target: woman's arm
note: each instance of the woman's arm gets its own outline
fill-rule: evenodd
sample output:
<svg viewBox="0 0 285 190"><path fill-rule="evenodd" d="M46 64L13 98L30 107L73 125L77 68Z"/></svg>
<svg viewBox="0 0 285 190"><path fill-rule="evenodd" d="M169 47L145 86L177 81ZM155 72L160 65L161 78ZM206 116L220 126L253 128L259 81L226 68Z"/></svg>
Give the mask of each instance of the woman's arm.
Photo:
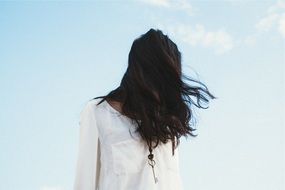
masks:
<svg viewBox="0 0 285 190"><path fill-rule="evenodd" d="M79 139L78 154L75 175L74 186L73 190L95 190L98 188L98 184L100 168L100 146L98 130L96 123L94 106L89 101L80 114L80 120L79 124L80 128L79 135Z"/></svg>

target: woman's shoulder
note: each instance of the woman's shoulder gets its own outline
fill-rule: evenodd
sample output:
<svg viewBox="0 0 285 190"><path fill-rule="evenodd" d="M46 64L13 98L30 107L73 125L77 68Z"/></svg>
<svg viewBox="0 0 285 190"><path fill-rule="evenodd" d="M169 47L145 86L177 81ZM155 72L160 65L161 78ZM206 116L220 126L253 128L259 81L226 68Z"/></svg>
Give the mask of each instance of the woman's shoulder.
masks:
<svg viewBox="0 0 285 190"><path fill-rule="evenodd" d="M101 102L103 98L99 97L100 98L94 98L90 100L87 101L86 106L89 106L98 107L103 103L99 103Z"/></svg>
<svg viewBox="0 0 285 190"><path fill-rule="evenodd" d="M99 108L100 110L101 104L97 104L103 99L101 98L94 98L90 100L87 100L84 104L82 109L81 110L81 115L85 113L96 112Z"/></svg>

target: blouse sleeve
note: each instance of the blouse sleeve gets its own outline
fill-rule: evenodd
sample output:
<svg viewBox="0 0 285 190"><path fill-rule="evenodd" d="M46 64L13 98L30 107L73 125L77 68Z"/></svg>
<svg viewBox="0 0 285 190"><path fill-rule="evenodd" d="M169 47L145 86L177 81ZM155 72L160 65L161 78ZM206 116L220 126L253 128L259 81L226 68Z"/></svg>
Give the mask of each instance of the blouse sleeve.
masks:
<svg viewBox="0 0 285 190"><path fill-rule="evenodd" d="M99 175L100 169L100 147L98 129L96 123L94 112L94 107L88 103L83 109L80 114L79 129L79 140L78 151L77 162L75 172L75 177L74 181L73 190L97 190L98 186Z"/></svg>

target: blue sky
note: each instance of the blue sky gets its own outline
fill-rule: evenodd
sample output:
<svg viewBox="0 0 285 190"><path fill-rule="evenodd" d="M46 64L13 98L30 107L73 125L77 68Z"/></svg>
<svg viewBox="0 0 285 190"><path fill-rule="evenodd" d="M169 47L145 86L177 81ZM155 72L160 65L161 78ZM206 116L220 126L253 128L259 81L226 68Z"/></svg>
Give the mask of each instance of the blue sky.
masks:
<svg viewBox="0 0 285 190"><path fill-rule="evenodd" d="M185 190L205 190L209 189L229 190L281 190L285 188L284 179L285 168L284 163L284 96L285 86L284 79L285 1L236 1L232 0L216 1L153 0L123 1L119 1L57 2L36 1L26 2L0 2L0 84L1 88L0 99L0 189L11 190L72 190L77 153L79 113L89 99L106 93L118 86L127 65L127 56L134 39L152 27L161 29L177 44L182 54L183 73L203 81L218 98L210 103L210 108L206 110L196 110L198 138L181 138L180 164Z"/></svg>

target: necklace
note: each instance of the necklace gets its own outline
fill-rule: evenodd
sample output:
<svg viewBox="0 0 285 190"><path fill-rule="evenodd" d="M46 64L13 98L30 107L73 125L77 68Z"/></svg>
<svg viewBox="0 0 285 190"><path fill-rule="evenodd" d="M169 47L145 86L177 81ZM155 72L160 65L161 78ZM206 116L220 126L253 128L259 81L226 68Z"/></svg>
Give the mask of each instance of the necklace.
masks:
<svg viewBox="0 0 285 190"><path fill-rule="evenodd" d="M154 158L154 154L152 152L152 148L149 148L150 154L148 156L148 160L149 158L148 163L152 168L152 170L154 178L155 183L159 182L158 181L158 179L155 175L154 167L156 163L155 164L155 160L152 158Z"/></svg>

